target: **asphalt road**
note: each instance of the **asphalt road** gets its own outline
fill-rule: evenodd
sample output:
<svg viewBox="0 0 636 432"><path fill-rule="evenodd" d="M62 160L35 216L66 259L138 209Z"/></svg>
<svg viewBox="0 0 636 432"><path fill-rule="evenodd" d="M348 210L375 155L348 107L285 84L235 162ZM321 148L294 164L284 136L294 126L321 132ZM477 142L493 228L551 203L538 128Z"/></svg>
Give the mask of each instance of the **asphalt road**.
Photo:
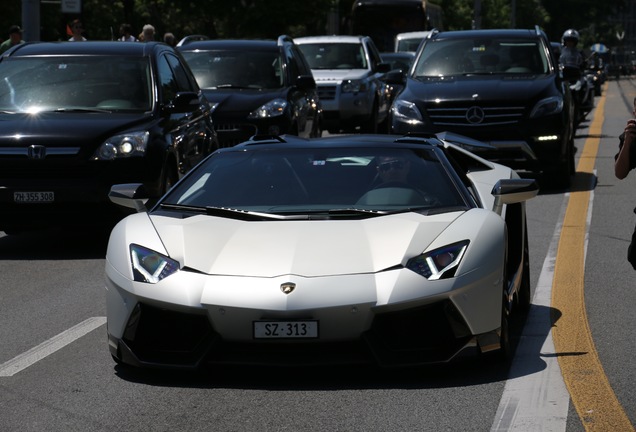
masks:
<svg viewBox="0 0 636 432"><path fill-rule="evenodd" d="M517 355L510 368L479 360L435 368L382 371L370 368L315 368L309 369L221 368L198 373L134 373L114 365L107 348L103 283L107 233L40 232L19 236L0 236L0 431L9 431L379 431L438 431L541 430L545 431L632 430L636 420L636 328L634 272L624 258L636 218L632 210L636 202L636 173L621 182L613 176L613 157L617 148L617 138L631 112L631 102L636 93L636 80L610 81L604 96L602 112L593 112L577 134L577 163L592 161L593 173L579 172L571 191L544 191L527 205L534 305L525 328L516 330ZM569 348L559 335L572 320L581 335L588 335L592 345L581 351ZM608 384L592 392L578 384L577 373ZM607 413L618 416L620 428L604 429ZM582 242L564 242L562 233L571 233ZM586 368L570 369L569 360L583 361ZM569 210L571 203L579 203L584 210ZM571 309L579 297L583 308ZM595 147L593 156L583 151ZM567 284L575 292L562 291Z"/></svg>

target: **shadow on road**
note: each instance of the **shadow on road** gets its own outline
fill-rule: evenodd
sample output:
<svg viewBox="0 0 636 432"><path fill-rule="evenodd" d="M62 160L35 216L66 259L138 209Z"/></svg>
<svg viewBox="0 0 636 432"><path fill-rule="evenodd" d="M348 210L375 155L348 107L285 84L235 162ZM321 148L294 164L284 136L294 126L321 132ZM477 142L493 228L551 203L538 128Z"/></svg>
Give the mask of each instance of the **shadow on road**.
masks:
<svg viewBox="0 0 636 432"><path fill-rule="evenodd" d="M110 228L101 227L99 228L59 229L39 230L11 235L0 232L0 260L59 260L82 259L97 259L105 257Z"/></svg>
<svg viewBox="0 0 636 432"><path fill-rule="evenodd" d="M452 363L432 366L386 369L373 366L279 367L245 366L218 366L206 368L195 372L183 372L144 370L118 365L114 369L117 376L126 381L161 387L192 388L221 388L276 391L313 391L391 389L416 389L466 387L504 381L508 379L539 372L546 367L545 357L559 354L542 352L542 346L553 325L560 316L559 312L549 307L533 305L527 320L535 322L531 329L523 328L524 322L522 318L512 324L511 338L516 354L514 362L502 362L489 355L466 358Z"/></svg>

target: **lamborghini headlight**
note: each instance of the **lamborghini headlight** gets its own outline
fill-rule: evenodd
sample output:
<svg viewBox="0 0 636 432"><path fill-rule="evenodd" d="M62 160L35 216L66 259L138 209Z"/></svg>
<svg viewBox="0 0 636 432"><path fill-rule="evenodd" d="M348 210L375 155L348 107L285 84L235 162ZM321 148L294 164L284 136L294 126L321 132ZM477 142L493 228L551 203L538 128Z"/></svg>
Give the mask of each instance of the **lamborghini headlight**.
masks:
<svg viewBox="0 0 636 432"><path fill-rule="evenodd" d="M142 132L134 132L112 136L103 142L93 155L92 160L113 160L118 158L122 158L134 156L143 156L146 150L149 138L149 134L146 130Z"/></svg>
<svg viewBox="0 0 636 432"><path fill-rule="evenodd" d="M467 240L452 244L424 253L413 258L408 261L406 267L410 270L424 277L428 280L436 280L448 277L453 277L457 268L463 257L470 241Z"/></svg>
<svg viewBox="0 0 636 432"><path fill-rule="evenodd" d="M287 101L278 97L277 99L272 100L258 108L257 110L251 112L248 116L249 119L269 118L279 116L283 114L287 105Z"/></svg>
<svg viewBox="0 0 636 432"><path fill-rule="evenodd" d="M133 273L135 281L154 284L179 271L179 263L173 259L149 249L135 244L130 244L130 251Z"/></svg>

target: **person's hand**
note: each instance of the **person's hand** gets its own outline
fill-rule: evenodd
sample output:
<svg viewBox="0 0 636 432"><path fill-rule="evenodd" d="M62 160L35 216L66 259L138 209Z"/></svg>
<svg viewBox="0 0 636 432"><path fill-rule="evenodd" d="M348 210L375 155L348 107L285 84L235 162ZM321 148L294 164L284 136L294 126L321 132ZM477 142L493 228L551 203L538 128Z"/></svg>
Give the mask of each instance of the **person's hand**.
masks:
<svg viewBox="0 0 636 432"><path fill-rule="evenodd" d="M636 138L636 119L629 119L625 128L625 144L627 144L631 145L632 141Z"/></svg>

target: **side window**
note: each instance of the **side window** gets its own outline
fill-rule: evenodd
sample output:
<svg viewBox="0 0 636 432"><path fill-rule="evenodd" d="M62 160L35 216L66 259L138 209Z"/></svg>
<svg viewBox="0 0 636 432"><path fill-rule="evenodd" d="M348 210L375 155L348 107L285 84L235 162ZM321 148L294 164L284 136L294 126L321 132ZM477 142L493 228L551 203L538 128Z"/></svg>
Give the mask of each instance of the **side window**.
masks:
<svg viewBox="0 0 636 432"><path fill-rule="evenodd" d="M375 69L380 62L381 64L381 59L379 53L377 49L371 40L367 40L366 45L369 52L369 55L371 64L371 68Z"/></svg>
<svg viewBox="0 0 636 432"><path fill-rule="evenodd" d="M296 60L297 66L298 64L299 75L307 75L311 76L312 74L311 69L307 61L302 52L298 47L294 45L291 49L292 53L292 58Z"/></svg>
<svg viewBox="0 0 636 432"><path fill-rule="evenodd" d="M178 91L178 86L176 78L165 56L161 56L158 60L157 64L161 96L161 100L165 103L174 99L175 96Z"/></svg>
<svg viewBox="0 0 636 432"><path fill-rule="evenodd" d="M295 60L294 62L295 56L291 51L291 45L285 45L284 54L285 57L288 62L289 71L287 75L291 77L291 83L295 83L298 77L301 73L299 69L299 66Z"/></svg>
<svg viewBox="0 0 636 432"><path fill-rule="evenodd" d="M188 74L184 69L184 67L180 60L175 56L171 55L165 55L175 75L178 89L178 91L195 91L191 81L189 78Z"/></svg>

